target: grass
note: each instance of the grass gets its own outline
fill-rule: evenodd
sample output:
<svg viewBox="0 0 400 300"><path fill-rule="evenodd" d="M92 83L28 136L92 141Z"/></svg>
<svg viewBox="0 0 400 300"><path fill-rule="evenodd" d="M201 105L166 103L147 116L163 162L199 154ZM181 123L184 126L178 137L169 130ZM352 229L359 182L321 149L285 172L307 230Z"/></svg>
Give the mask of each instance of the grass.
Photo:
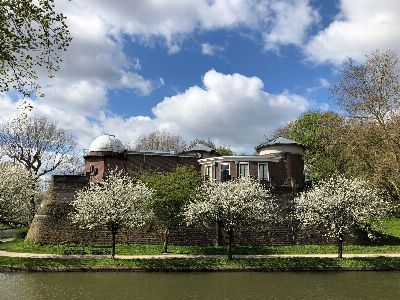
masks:
<svg viewBox="0 0 400 300"><path fill-rule="evenodd" d="M215 258L203 259L194 258L188 259L162 259L142 260L138 259L134 260L90 259L70 259L66 260L58 259L38 259L16 258L0 257L0 270L52 271L81 271L85 270L130 271L140 270L153 271L241 271L245 270L260 271L271 271L275 270L286 271L331 270L400 270L400 258L354 258L350 259L314 258L273 258L251 259L235 259L230 261L225 259L213 259Z"/></svg>
<svg viewBox="0 0 400 300"><path fill-rule="evenodd" d="M13 228L13 227L8 224L0 223L0 230L8 229Z"/></svg>
<svg viewBox="0 0 400 300"><path fill-rule="evenodd" d="M234 247L233 253L237 255L284 254L322 254L337 253L337 249L336 245L295 245L291 246L244 246ZM64 245L38 245L19 239L18 240L2 243L0 245L0 250L5 250L13 252L41 253L54 254L64 254ZM163 249L161 245L137 245L117 244L116 249L116 253L120 255L154 255L161 254ZM208 255L227 254L227 247L219 247L173 246L169 246L169 253L178 254L191 254ZM400 253L400 245L380 245L374 246L352 245L346 245L344 248L344 253Z"/></svg>

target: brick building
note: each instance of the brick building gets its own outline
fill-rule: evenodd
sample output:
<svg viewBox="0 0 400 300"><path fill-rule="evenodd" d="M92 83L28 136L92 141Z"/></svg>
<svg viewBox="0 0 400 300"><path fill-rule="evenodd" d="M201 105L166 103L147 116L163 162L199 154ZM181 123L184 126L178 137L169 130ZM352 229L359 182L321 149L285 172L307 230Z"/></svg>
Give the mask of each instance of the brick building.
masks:
<svg viewBox="0 0 400 300"><path fill-rule="evenodd" d="M141 152L127 151L119 139L111 135L104 135L95 139L90 146L89 151L84 155L85 163L85 174L81 176L54 176L52 185L48 196L42 203L32 222L27 236L32 242L44 244L75 243L96 243L103 244L110 241L110 232L104 228L89 230L80 229L77 224L73 224L68 217L72 209L70 204L76 192L87 185L91 181L99 181L111 171L117 169L129 173L139 172L143 170L155 170L166 172L174 170L178 164L192 166L199 171L205 180L225 181L242 176L250 176L258 180L268 188L270 188L281 208L281 213L286 216L292 209L293 192L304 187L304 177L303 146L293 141L282 138L271 140L256 147L257 155L218 156L214 150L202 145L198 145L181 153L163 152ZM295 231L292 223L289 219L279 224L269 228L259 224L254 224L260 228L246 230L237 233L236 242L245 245L288 245L299 242L310 241L302 239L302 234ZM210 245L217 239L216 230L212 228L190 227L183 225L174 229L170 237L171 244L180 245ZM162 241L158 233L142 229L122 231L117 236L117 242L133 243L158 244Z"/></svg>
<svg viewBox="0 0 400 300"><path fill-rule="evenodd" d="M174 170L178 164L191 166L198 170L205 179L210 180L224 181L244 176L250 176L258 180L269 188L278 188L282 187L299 188L304 187L304 177L303 146L296 142L280 137L262 144L256 147L257 155L218 156L214 149L199 144L181 153L165 152L143 152L127 151L120 140L112 135L102 135L94 140L85 156L85 173L89 176L91 181L99 181L112 170L118 169L128 173L135 173L145 170L155 170L166 172Z"/></svg>

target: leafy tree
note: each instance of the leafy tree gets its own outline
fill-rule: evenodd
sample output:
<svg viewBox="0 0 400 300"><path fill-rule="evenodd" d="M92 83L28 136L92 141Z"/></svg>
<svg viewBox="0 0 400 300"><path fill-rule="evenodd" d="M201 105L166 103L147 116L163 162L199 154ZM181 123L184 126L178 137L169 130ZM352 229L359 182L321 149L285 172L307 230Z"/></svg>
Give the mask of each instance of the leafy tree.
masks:
<svg viewBox="0 0 400 300"><path fill-rule="evenodd" d="M61 59L61 52L66 50L71 40L71 36L65 21L66 17L55 10L54 0L39 0L35 1L17 0L1 0L0 6L0 92L15 90L20 92L25 96L30 96L40 87L37 82L38 76L38 71L43 69L47 71L51 78L54 72L58 70Z"/></svg>
<svg viewBox="0 0 400 300"><path fill-rule="evenodd" d="M36 178L33 174L24 168L22 166L10 163L0 163L0 223L19 224L28 224L33 216L32 213L32 199L36 194L36 187L35 189Z"/></svg>
<svg viewBox="0 0 400 300"><path fill-rule="evenodd" d="M235 230L245 225L250 225L257 221L270 221L276 219L277 206L274 201L268 190L264 189L260 183L250 178L245 177L235 180L223 182L204 182L198 192L198 195L190 202L185 211L185 216L188 224L202 224L206 226L214 225L217 221L227 231L228 237L228 259L232 259L232 247Z"/></svg>
<svg viewBox="0 0 400 300"><path fill-rule="evenodd" d="M306 112L301 117L276 131L275 135L283 136L301 143L306 146L304 155L307 175L310 179L318 180L330 177L334 174L344 173L347 169L348 159L345 155L344 149L347 142L345 138L347 135L347 123L343 117L333 112Z"/></svg>
<svg viewBox="0 0 400 300"><path fill-rule="evenodd" d="M149 216L145 204L153 195L152 191L140 182L135 183L129 176L123 176L119 173L111 172L111 174L100 182L90 182L88 187L83 189L77 193L76 198L71 202L74 210L71 214L72 220L83 228L91 229L105 226L111 231L112 237L112 256L114 259L115 253L115 239L118 232L121 228L136 228L144 225Z"/></svg>
<svg viewBox="0 0 400 300"><path fill-rule="evenodd" d="M173 227L182 223L183 219L183 211L185 206L194 194L201 182L201 178L196 170L190 167L184 166L178 166L173 172L163 173L145 173L139 176L139 180L143 182L148 186L154 190L154 197L150 199L148 205L154 216L159 227L163 228L164 234L164 241L163 248L164 254L168 252L169 235Z"/></svg>
<svg viewBox="0 0 400 300"><path fill-rule="evenodd" d="M163 130L157 130L146 134L144 134L139 137L134 144L133 150L138 151L174 151L176 154L182 151L187 147L186 143L181 136L177 135L173 135Z"/></svg>
<svg viewBox="0 0 400 300"><path fill-rule="evenodd" d="M189 145L188 148L189 149L196 145L197 144L201 144L206 146L212 149L215 149L217 154L221 156L226 156L235 155L235 154L229 147L223 146L217 146L214 141L210 138L209 138L206 140L197 138L197 139L192 140Z"/></svg>
<svg viewBox="0 0 400 300"><path fill-rule="evenodd" d="M342 176L337 176L320 182L312 189L302 193L294 200L296 207L296 216L305 227L311 226L325 229L327 236L337 239L338 245L338 257L341 258L343 253L343 243L345 235L349 234L349 230L359 227L367 226L373 220L379 223L379 219L390 212L391 206L382 193L373 187L369 182L358 179L349 179Z"/></svg>
<svg viewBox="0 0 400 300"><path fill-rule="evenodd" d="M20 117L0 124L0 153L22 164L28 170L39 177L56 170L60 170L65 168L70 169L77 166L78 157L76 153L76 142L72 135L66 130L62 128L55 122L49 120L45 117L40 117L21 115Z"/></svg>

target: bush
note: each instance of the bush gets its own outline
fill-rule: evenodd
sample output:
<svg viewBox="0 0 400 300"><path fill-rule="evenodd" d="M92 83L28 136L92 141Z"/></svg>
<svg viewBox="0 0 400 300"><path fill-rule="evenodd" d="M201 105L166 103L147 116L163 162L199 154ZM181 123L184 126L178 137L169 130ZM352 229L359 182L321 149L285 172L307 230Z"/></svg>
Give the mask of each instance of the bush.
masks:
<svg viewBox="0 0 400 300"><path fill-rule="evenodd" d="M26 235L27 237L28 228L26 227L23 227L19 228L19 229L16 235L16 238L21 239L25 239Z"/></svg>

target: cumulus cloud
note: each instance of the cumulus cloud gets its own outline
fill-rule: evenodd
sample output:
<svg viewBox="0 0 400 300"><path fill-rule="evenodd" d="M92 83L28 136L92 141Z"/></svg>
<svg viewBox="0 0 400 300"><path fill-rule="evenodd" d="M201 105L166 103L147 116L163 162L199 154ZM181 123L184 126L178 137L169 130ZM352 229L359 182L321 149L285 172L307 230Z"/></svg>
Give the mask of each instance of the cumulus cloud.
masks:
<svg viewBox="0 0 400 300"><path fill-rule="evenodd" d="M171 54L180 51L182 43L187 35L197 31L239 28L245 28L256 32L264 36L267 48L274 48L280 45L298 44L303 40L305 33L310 26L318 20L318 13L311 6L308 0L282 0L278 2L271 0L248 0L244 1L230 0L192 0L188 1L174 0L160 0L154 1L140 0L136 1L124 0L119 1L97 0L84 0L85 8L97 12L112 28L112 32L121 32L130 36L136 41L152 44L158 38L162 38Z"/></svg>
<svg viewBox="0 0 400 300"><path fill-rule="evenodd" d="M383 1L369 0L341 0L340 5L340 11L333 22L326 28L321 31L312 38L305 47L305 53L310 61L317 63L325 63L340 64L349 57L359 61L363 60L366 55L377 49L385 50L390 49L397 51L400 55L400 44L397 39L400 35L400 1L396 0L387 0Z"/></svg>
<svg viewBox="0 0 400 300"><path fill-rule="evenodd" d="M300 47L304 42L307 36L307 32L311 25L319 21L320 17L317 11L311 7L308 0L291 0L287 1L272 1L269 7L272 16L271 21L271 29L263 33L264 40L266 49L277 49L278 46L292 44Z"/></svg>
<svg viewBox="0 0 400 300"><path fill-rule="evenodd" d="M307 109L308 101L301 96L285 92L281 94L270 94L263 90L264 86L262 81L257 77L247 77L240 74L223 74L211 69L203 77L204 87L195 86L191 87L184 92L175 96L166 98L153 109L156 122L168 130L181 133L185 136L192 138L199 137L214 137L219 143L231 145L238 149L250 149L266 135L270 135L277 127L294 118Z"/></svg>
<svg viewBox="0 0 400 300"><path fill-rule="evenodd" d="M71 131L77 137L82 148L87 148L95 137L103 133L110 133L114 134L127 144L132 144L141 134L158 129L164 129L173 133L178 133L187 139L213 137L219 144L232 146L236 151L251 153L253 147L263 140L265 135L271 135L277 127L290 121L306 110L310 102L302 96L285 92L278 94L271 94L265 91L263 82L257 77L247 77L240 74L223 74L211 69L203 76L203 86L192 86L185 91L174 96L165 98L153 108L154 117L146 116L132 116L128 118L124 118L101 111L95 121L87 116L70 111L66 111L41 101L34 101L34 113L45 115ZM0 108L11 110L16 109L17 103L11 101L10 97L0 95Z"/></svg>

